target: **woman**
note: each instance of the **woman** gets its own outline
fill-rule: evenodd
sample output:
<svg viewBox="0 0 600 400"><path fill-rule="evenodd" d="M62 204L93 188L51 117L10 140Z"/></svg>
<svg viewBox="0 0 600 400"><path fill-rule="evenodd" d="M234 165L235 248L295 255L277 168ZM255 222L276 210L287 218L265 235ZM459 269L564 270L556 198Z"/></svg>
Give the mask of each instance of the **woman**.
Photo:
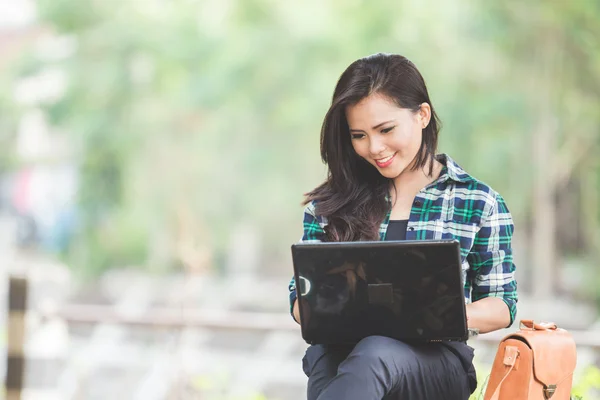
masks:
<svg viewBox="0 0 600 400"><path fill-rule="evenodd" d="M513 222L503 198L489 187L466 173L447 154L436 155L439 124L423 78L413 63L399 55L378 54L354 61L342 75L335 89L331 106L325 117L321 134L321 157L328 166L328 176L325 182L306 195L303 242L328 241L455 239L460 241L468 327L484 333L510 326L515 318L517 297L511 246ZM447 343L409 344L381 336L369 336L354 346L309 346L303 361L303 368L308 377L308 399L331 400L348 399L467 399L476 387L472 348L461 342ZM295 321L300 321L294 280L290 284L290 304Z"/></svg>

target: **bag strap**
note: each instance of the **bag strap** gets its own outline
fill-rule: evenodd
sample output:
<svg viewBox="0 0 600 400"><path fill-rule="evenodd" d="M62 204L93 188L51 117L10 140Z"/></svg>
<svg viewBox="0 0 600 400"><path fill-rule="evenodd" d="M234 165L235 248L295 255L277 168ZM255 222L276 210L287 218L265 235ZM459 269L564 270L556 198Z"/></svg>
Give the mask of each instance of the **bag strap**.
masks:
<svg viewBox="0 0 600 400"><path fill-rule="evenodd" d="M503 363L506 366L510 366L510 367L505 374L501 380L498 384L493 394L489 400L499 400L500 390L503 383L513 369L516 363L516 360L519 355L519 351L517 347L513 346L505 346L505 353Z"/></svg>

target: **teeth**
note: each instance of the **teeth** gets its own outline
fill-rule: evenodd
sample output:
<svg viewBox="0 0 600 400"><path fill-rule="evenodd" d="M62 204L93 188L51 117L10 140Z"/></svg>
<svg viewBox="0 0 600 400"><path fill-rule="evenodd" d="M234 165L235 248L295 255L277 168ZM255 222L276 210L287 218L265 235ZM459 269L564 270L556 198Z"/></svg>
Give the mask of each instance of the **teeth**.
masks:
<svg viewBox="0 0 600 400"><path fill-rule="evenodd" d="M382 163L384 163L390 160L395 154L392 155L386 158L377 160L377 162Z"/></svg>

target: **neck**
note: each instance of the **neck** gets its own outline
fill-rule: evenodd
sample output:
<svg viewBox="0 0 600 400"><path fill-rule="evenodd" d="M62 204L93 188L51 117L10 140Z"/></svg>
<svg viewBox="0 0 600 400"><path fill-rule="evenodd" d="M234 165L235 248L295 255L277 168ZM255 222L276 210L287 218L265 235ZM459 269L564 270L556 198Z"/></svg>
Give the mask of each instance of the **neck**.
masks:
<svg viewBox="0 0 600 400"><path fill-rule="evenodd" d="M427 163L423 168L412 170L411 167L407 167L399 176L394 179L394 183L397 189L402 188L402 191L416 194L422 189L439 177L443 165L438 161L434 159L433 164L432 175L429 174L431 162Z"/></svg>

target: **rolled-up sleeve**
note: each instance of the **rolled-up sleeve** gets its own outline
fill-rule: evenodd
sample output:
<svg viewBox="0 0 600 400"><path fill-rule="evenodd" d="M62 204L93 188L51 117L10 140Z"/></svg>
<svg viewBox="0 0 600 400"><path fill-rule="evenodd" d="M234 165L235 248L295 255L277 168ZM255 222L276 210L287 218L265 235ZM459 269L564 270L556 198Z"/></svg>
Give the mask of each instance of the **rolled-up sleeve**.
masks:
<svg viewBox="0 0 600 400"><path fill-rule="evenodd" d="M475 238L471 251L467 257L470 265L469 276L472 287L471 297L473 302L487 297L495 297L502 298L510 312L510 326L514 321L516 314L516 305L518 300L517 291L517 284L515 278L515 269L511 244L514 228L512 217L502 197L496 193L495 199L486 216L482 217L480 228Z"/></svg>
<svg viewBox="0 0 600 400"><path fill-rule="evenodd" d="M302 243L313 243L325 241L326 235L323 228L315 214L314 202L310 202L304 209L303 226L303 235L300 241ZM293 276L288 286L289 292L290 312L293 318L293 305L297 297L295 280Z"/></svg>

